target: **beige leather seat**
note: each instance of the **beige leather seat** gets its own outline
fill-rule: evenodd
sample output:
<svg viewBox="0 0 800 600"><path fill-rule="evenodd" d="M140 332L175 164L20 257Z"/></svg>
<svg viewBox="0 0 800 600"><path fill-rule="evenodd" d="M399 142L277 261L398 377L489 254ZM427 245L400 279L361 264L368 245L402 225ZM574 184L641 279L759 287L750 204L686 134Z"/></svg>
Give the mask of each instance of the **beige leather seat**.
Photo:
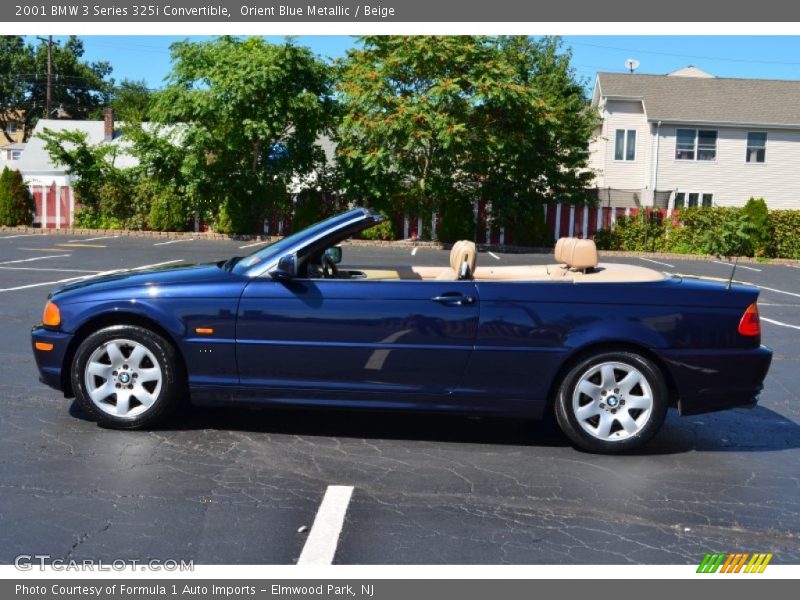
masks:
<svg viewBox="0 0 800 600"><path fill-rule="evenodd" d="M472 279L474 275L477 261L477 249L474 242L467 240L462 240L453 244L450 255L450 268L444 271L435 278L438 280L453 280Z"/></svg>
<svg viewBox="0 0 800 600"><path fill-rule="evenodd" d="M568 262L567 257L571 255L572 250L574 246L579 241L579 238L569 237L561 237L556 243L554 252L556 263L566 264Z"/></svg>

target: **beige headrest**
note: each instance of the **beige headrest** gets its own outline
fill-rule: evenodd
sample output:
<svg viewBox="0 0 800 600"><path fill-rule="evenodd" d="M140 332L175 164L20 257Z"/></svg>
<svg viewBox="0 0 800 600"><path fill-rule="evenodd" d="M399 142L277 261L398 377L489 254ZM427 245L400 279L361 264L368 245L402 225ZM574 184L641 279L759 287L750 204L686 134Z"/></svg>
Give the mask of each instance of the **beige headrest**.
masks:
<svg viewBox="0 0 800 600"><path fill-rule="evenodd" d="M563 255L563 251L564 245L566 241L574 238L561 237L556 242L554 251L554 255L556 262L561 263L565 262Z"/></svg>
<svg viewBox="0 0 800 600"><path fill-rule="evenodd" d="M455 243L452 248L450 256L450 266L456 273L458 279L471 279L475 271L477 250L474 242L467 240L462 240Z"/></svg>
<svg viewBox="0 0 800 600"><path fill-rule="evenodd" d="M594 241L589 239L576 239L574 244L565 246L565 262L570 269L582 270L597 268L598 260L597 248Z"/></svg>
<svg viewBox="0 0 800 600"><path fill-rule="evenodd" d="M562 238L558 241L563 242L561 243L560 252L556 256L557 262L562 263L567 263L568 265L574 247L580 238L568 237L566 238Z"/></svg>

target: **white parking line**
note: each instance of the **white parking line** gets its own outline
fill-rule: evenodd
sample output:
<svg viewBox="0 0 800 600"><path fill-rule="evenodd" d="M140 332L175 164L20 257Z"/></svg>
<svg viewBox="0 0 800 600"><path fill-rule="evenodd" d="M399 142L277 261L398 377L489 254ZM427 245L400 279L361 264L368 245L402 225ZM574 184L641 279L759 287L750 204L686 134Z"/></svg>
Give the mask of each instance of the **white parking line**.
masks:
<svg viewBox="0 0 800 600"><path fill-rule="evenodd" d="M671 268L675 268L676 267L672 264L642 257L639 257L640 259L641 260L656 264L657 264Z"/></svg>
<svg viewBox="0 0 800 600"><path fill-rule="evenodd" d="M497 260L501 260L501 258L493 252L489 251L490 252L487 252L491 257Z"/></svg>
<svg viewBox="0 0 800 600"><path fill-rule="evenodd" d="M68 257L72 254L61 254L55 255L43 256L25 259L12 260L8 261L0 262L0 265L21 263L41 260L53 258Z"/></svg>
<svg viewBox="0 0 800 600"><path fill-rule="evenodd" d="M5 292L15 291L37 287L67 283L80 280L84 280L107 275L131 271L137 271L172 264L179 262L183 262L181 258L169 261L136 267L131 269L118 269L98 272L88 275L73 277L54 281L50 281L7 288L0 288L0 293Z"/></svg>
<svg viewBox="0 0 800 600"><path fill-rule="evenodd" d="M790 324L760 316L760 320L779 326L793 329L800 330L800 326Z"/></svg>
<svg viewBox="0 0 800 600"><path fill-rule="evenodd" d="M348 507L353 490L353 486L328 486L301 554L298 560L297 565L328 565L332 564Z"/></svg>
<svg viewBox="0 0 800 600"><path fill-rule="evenodd" d="M759 272L763 271L761 269L755 268L740 264L737 264L737 268ZM714 260L710 262L718 264L727 266L732 267L734 263Z"/></svg>
<svg viewBox="0 0 800 600"><path fill-rule="evenodd" d="M190 238L188 239L180 239L167 241L165 242L161 242L153 244L155 246L165 245L177 243L194 241L194 238Z"/></svg>
<svg viewBox="0 0 800 600"><path fill-rule="evenodd" d="M415 256L419 248L420 247L414 247L411 251L411 256Z"/></svg>
<svg viewBox="0 0 800 600"><path fill-rule="evenodd" d="M253 247L260 245L268 244L271 242L267 241L258 241L260 242L256 242L240 246L239 245L239 249L243 249Z"/></svg>
<svg viewBox="0 0 800 600"><path fill-rule="evenodd" d="M89 242L93 241L111 239L115 239L120 237L118 234L113 236L103 236L85 239L80 238L78 239L68 241L67 243Z"/></svg>
<svg viewBox="0 0 800 600"><path fill-rule="evenodd" d="M790 292L774 288L763 286L748 282L740 282L748 285L752 285L758 287L762 290L770 291L772 292L779 293L796 297L800 297L799 293Z"/></svg>
<svg viewBox="0 0 800 600"><path fill-rule="evenodd" d="M26 237L30 237L38 235L42 235L40 234L16 234L18 235L4 236L0 237L0 239L12 239Z"/></svg>
<svg viewBox="0 0 800 600"><path fill-rule="evenodd" d="M40 272L46 271L47 272L64 272L87 273L97 273L100 271L94 270L71 269L55 268L49 268L27 267L18 267L4 266L0 265L0 269L5 270L35 271Z"/></svg>

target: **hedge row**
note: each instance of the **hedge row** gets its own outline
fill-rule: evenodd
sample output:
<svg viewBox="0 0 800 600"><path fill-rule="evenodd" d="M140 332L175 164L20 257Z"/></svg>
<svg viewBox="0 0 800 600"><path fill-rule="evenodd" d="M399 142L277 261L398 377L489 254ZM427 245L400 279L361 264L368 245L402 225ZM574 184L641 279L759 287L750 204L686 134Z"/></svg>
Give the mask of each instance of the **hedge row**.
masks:
<svg viewBox="0 0 800 600"><path fill-rule="evenodd" d="M725 207L693 208L680 211L663 220L653 218L653 214L642 211L634 216L618 218L613 230L604 229L597 232L595 239L599 248L609 250L670 252L676 253L730 256L746 256L800 259L800 210L780 210L768 211L764 199L752 199L743 208Z"/></svg>

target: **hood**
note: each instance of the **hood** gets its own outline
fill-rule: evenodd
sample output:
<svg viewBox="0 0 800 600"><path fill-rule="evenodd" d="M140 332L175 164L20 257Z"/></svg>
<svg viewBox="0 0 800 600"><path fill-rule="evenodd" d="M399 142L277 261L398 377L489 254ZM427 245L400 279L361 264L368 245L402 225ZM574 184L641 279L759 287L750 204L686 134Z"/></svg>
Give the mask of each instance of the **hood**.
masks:
<svg viewBox="0 0 800 600"><path fill-rule="evenodd" d="M49 293L49 298L64 301L74 300L86 295L138 288L145 290L155 287L162 289L190 284L211 283L227 281L241 278L222 268L222 263L207 263L176 266L168 266L144 270L122 270L65 284L54 289Z"/></svg>

